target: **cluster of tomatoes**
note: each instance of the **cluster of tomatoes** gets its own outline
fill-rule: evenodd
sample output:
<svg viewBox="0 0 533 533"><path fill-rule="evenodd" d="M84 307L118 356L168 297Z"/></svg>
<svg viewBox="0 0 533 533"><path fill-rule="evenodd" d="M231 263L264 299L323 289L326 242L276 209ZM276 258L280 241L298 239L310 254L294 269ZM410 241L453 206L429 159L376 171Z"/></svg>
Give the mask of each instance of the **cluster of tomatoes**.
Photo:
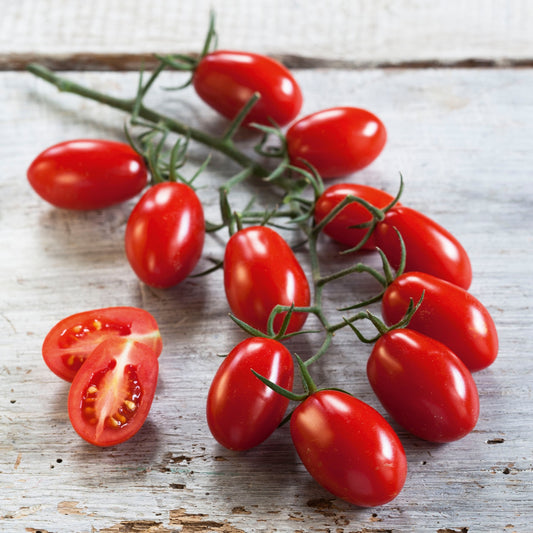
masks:
<svg viewBox="0 0 533 533"><path fill-rule="evenodd" d="M372 163L386 143L386 130L379 118L364 109L349 107L328 108L297 120L302 104L302 93L292 74L278 62L257 54L206 49L200 58L166 58L162 64L190 70L197 95L232 122L256 95L261 96L239 119L239 125L270 131L274 124L282 140L287 175L310 176L315 196L307 212L305 236L314 244L321 231L350 250L380 249L385 275L373 272L384 288L374 301L381 301L382 319L363 311L333 326L313 297L327 281L314 271L312 286L286 239L269 225L238 225L226 244L223 263L225 291L231 314L251 335L227 354L214 377L207 398L207 422L216 441L231 450L245 450L260 444L284 421L290 400L299 402L290 415L290 435L301 460L313 477L335 495L360 506L376 506L392 500L403 488L407 471L406 454L396 433L381 414L348 393L335 389L317 389L308 370L318 356L304 361L286 349L283 340L302 331L309 313L317 316L328 336L345 325L361 339L374 344L367 366L368 380L384 408L397 423L419 438L435 442L453 442L473 430L479 415L479 397L472 373L491 365L498 352L496 328L485 307L468 290L473 276L468 255L456 238L428 217L400 203L398 198L374 187L353 183L338 183L324 189L322 180L348 175ZM130 438L143 425L155 392L161 339L155 318L139 308L120 307L89 311L68 317L53 327L43 343L43 359L56 374L72 383L68 402L69 416L78 434L95 445L109 446ZM131 267L141 281L155 288L173 287L191 274L202 254L206 225L202 205L190 182L153 180L130 213L125 232L125 251ZM131 145L106 140L77 139L44 150L28 168L28 178L35 191L54 206L71 209L100 209L135 197L147 187L149 172L146 160ZM362 319L371 320L378 334L366 340L355 325ZM293 393L295 360L305 388L302 394Z"/></svg>

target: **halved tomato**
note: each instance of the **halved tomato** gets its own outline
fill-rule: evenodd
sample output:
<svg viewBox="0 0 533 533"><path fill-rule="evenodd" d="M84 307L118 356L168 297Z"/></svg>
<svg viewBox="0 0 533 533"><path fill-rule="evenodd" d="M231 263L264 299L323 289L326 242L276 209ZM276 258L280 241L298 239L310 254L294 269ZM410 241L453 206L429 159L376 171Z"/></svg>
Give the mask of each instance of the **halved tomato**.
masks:
<svg viewBox="0 0 533 533"><path fill-rule="evenodd" d="M142 309L134 307L111 307L86 311L74 314L58 322L50 331L45 338L42 348L42 352L45 363L57 376L71 382L79 369L86 359L101 342L111 337L127 338L144 343L158 356L162 350L162 341L156 320L151 314Z"/></svg>
<svg viewBox="0 0 533 533"><path fill-rule="evenodd" d="M111 337L97 346L74 377L68 396L68 415L75 430L85 441L98 446L110 446L121 443L130 438L138 431L145 421L149 412L156 389L158 374L158 358L152 349L145 344L133 340L129 338Z"/></svg>

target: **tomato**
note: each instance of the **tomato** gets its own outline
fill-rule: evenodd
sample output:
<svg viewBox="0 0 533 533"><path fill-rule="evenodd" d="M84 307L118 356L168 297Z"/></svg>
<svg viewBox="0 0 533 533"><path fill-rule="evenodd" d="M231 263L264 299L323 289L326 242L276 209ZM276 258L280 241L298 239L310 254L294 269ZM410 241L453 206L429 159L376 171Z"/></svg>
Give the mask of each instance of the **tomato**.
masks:
<svg viewBox="0 0 533 533"><path fill-rule="evenodd" d="M253 95L257 91L261 96L244 120L243 124L257 123L272 126L271 119L280 126L286 125L297 116L301 108L303 99L300 88L293 76L282 64L268 57L248 52L217 50L204 56L196 67L193 77L193 85L198 95L211 107L228 119L233 119Z"/></svg>
<svg viewBox="0 0 533 533"><path fill-rule="evenodd" d="M394 200L393 196L379 189L365 185L353 183L341 183L329 187L322 194L316 202L314 216L316 223L321 221L342 201L348 196L359 197L378 209L383 209ZM357 246L366 234L367 228L361 229L351 227L357 225L367 223L372 220L372 216L366 208L357 202L352 202L341 210L324 228L323 232L339 243L352 247ZM376 246L372 234L361 248L370 250Z"/></svg>
<svg viewBox="0 0 533 533"><path fill-rule="evenodd" d="M137 195L147 185L148 173L144 160L127 144L110 140L78 139L60 143L50 147L38 155L28 168L27 177L32 188L46 201L57 207L78 210L87 210L104 208L127 200Z"/></svg>
<svg viewBox="0 0 533 533"><path fill-rule="evenodd" d="M76 432L89 443L100 446L111 446L122 442L130 438L140 429L148 415L156 389L158 374L158 358L151 348L144 344L127 338L111 337L97 346L74 377L68 396L68 412L70 420Z"/></svg>
<svg viewBox="0 0 533 533"><path fill-rule="evenodd" d="M286 140L289 159L294 165L303 166L300 160L305 160L313 166L324 179L339 177L347 175L368 166L381 152L386 142L387 135L385 127L379 118L365 109L350 107L336 107L316 112L300 119L290 126L286 134Z"/></svg>
<svg viewBox="0 0 533 533"><path fill-rule="evenodd" d="M311 395L296 408L291 417L290 428L291 436L297 452L305 467L317 482L336 496L356 505L367 507L385 504L395 498L403 487L407 472L407 462L403 447L398 437L386 420L377 411L367 404L346 393L332 390L321 390Z"/></svg>
<svg viewBox="0 0 533 533"><path fill-rule="evenodd" d="M292 390L294 373L294 366L290 352L279 342L272 339L253 337L238 344L222 362L212 382L207 399L207 420L211 433L219 443L231 450L246 450L258 445L271 435L281 421L287 408L288 399L277 393L263 383L252 373L252 369L262 376L288 390Z"/></svg>
<svg viewBox="0 0 533 533"><path fill-rule="evenodd" d="M162 182L147 190L132 211L128 220L125 235L125 248L127 257L132 268L136 274L144 283L155 288L166 288L176 285L188 276L196 265L202 253L205 235L205 225L203 209L199 199L191 187L182 183L172 182Z"/></svg>
<svg viewBox="0 0 533 533"><path fill-rule="evenodd" d="M301 266L287 243L276 231L264 226L252 226L236 232L227 242L224 259L224 286L230 308L234 315L260 331L267 333L267 322L272 309L277 305L307 307L310 303L310 291L309 284ZM301 329L307 317L307 313L295 312L291 317L286 333L291 333ZM274 320L274 330L279 332L285 313L279 313Z"/></svg>
<svg viewBox="0 0 533 533"><path fill-rule="evenodd" d="M493 319L482 303L467 291L449 282L421 272L410 272L399 276L385 291L382 301L382 313L384 321L390 325L397 323L404 316L411 298L416 304L423 294L423 301L409 322L408 327L441 342L460 358L470 371L477 371L487 367L493 363L498 353L498 337Z"/></svg>
<svg viewBox="0 0 533 533"><path fill-rule="evenodd" d="M382 404L390 415L409 432L420 438L434 442L449 442L457 440L470 433L477 423L479 412L479 398L477 388L471 373L456 355L443 344L427 336L410 329L396 329L384 334L375 344L367 364L367 376L374 391Z"/></svg>
<svg viewBox="0 0 533 533"><path fill-rule="evenodd" d="M466 251L457 239L447 230L425 215L413 209L403 205L396 205L386 213L384 220L379 223L374 232L375 243L382 250L393 267L397 268L400 263L401 253L400 243L396 230L401 234L406 250L406 263L404 271L420 271L444 279L465 289L469 289L472 279L472 270L470 260Z"/></svg>
<svg viewBox="0 0 533 533"><path fill-rule="evenodd" d="M45 363L56 375L71 382L78 371L87 358L101 342L111 337L128 338L148 345L158 357L162 350L162 342L157 323L153 316L143 309L132 307L112 307L86 311L74 314L61 320L49 331L42 345L42 352Z"/></svg>

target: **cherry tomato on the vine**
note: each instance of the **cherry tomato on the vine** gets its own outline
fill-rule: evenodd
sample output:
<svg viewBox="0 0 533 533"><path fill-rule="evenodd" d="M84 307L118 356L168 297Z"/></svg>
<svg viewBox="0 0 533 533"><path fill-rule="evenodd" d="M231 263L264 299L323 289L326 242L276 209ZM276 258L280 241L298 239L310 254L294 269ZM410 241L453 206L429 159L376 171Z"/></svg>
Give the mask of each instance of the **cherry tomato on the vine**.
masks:
<svg viewBox="0 0 533 533"><path fill-rule="evenodd" d="M321 221L342 201L348 196L354 196L362 199L378 209L382 209L393 201L393 196L379 189L367 185L352 183L340 183L327 188L318 199L315 206L314 217L317 224ZM345 207L324 227L323 232L339 243L352 247L357 246L366 234L368 228L354 228L354 226L370 222L373 218L368 209L356 202L352 202ZM372 234L362 247L364 249L371 249L375 247L373 235Z"/></svg>
<svg viewBox="0 0 533 533"><path fill-rule="evenodd" d="M319 111L299 119L291 125L286 134L286 141L289 158L292 164L306 168L301 159L311 164L324 179L340 177L347 175L368 166L381 152L386 142L387 135L385 127L381 120L372 113L364 109L351 107L337 107Z"/></svg>
<svg viewBox="0 0 533 533"><path fill-rule="evenodd" d="M212 434L219 443L231 450L246 450L258 445L271 435L282 420L288 404L288 399L277 393L263 383L253 374L252 370L287 390L292 390L294 373L294 367L291 353L279 342L269 338L253 337L240 342L222 362L213 380L208 394L206 411L208 425Z"/></svg>
<svg viewBox="0 0 533 533"><path fill-rule="evenodd" d="M78 210L87 210L103 208L125 201L137 195L147 184L148 174L144 159L127 144L109 140L87 139L78 139L63 142L50 147L38 155L28 168L27 177L31 186L44 200L57 207Z"/></svg>
<svg viewBox="0 0 533 533"><path fill-rule="evenodd" d="M400 233L405 245L406 253L405 272L414 271L424 272L446 280L467 290L470 286L472 279L472 270L470 260L466 251L459 241L447 230L430 218L416 210L403 205L396 205L387 212L383 221L379 222L374 232L374 239L377 246L382 250L393 267L398 268L401 257L401 246L396 230Z"/></svg>
<svg viewBox="0 0 533 533"><path fill-rule="evenodd" d="M395 498L403 487L407 473L407 461L403 447L398 437L384 417L369 405L346 393L332 390L321 390L311 395L294 410L290 424L291 437L300 458L306 468L316 481L336 496L356 505L367 507L385 504Z"/></svg>
<svg viewBox="0 0 533 533"><path fill-rule="evenodd" d="M217 50L204 56L196 67L193 77L193 84L197 93L206 103L228 119L233 119L253 95L257 91L261 96L244 120L243 124L257 123L272 126L271 119L280 126L286 125L297 116L301 108L303 99L300 87L289 70L280 63L268 57L253 53L237 51Z"/></svg>
<svg viewBox="0 0 533 533"><path fill-rule="evenodd" d="M269 315L276 305L306 307L310 305L310 290L308 281L302 268L288 244L277 232L266 226L252 226L238 231L230 238L226 246L224 261L224 283L227 299L231 310L236 317L261 331L266 332ZM291 333L301 329L307 317L307 312L293 312L286 332ZM274 321L274 332L279 331L286 313L278 313Z"/></svg>
<svg viewBox="0 0 533 533"><path fill-rule="evenodd" d="M74 314L61 320L49 331L42 345L42 355L47 366L58 376L68 381L72 381L79 369L88 357L100 343L111 337L126 338L144 343L153 350L158 357L162 350L162 342L157 323L153 316L143 309L132 307L111 307L86 311Z"/></svg>
<svg viewBox="0 0 533 533"><path fill-rule="evenodd" d="M155 288L169 288L184 280L192 271L200 258L203 249L205 233L205 225L203 208L194 190L186 184L174 182L162 182L147 190L132 211L128 220L125 235L125 251L130 264L135 273L144 283Z"/></svg>
<svg viewBox="0 0 533 533"><path fill-rule="evenodd" d="M127 338L113 337L102 342L91 354L75 376L70 389L68 399L68 412L71 423L78 434L89 443L100 446L110 446L121 443L134 435L144 423L149 412L156 389L158 374L158 359L153 350L146 345Z"/></svg>
<svg viewBox="0 0 533 533"><path fill-rule="evenodd" d="M379 338L374 347L367 363L367 373L370 384L382 404L392 417L407 430L418 437L433 442L449 442L457 440L470 433L477 423L479 412L479 398L477 388L471 373L456 355L441 342L408 328L389 331Z"/></svg>
<svg viewBox="0 0 533 533"><path fill-rule="evenodd" d="M422 303L409 322L408 327L443 343L465 364L470 371L478 371L487 367L493 363L498 353L498 336L493 319L483 304L470 293L454 284L428 274L419 272L409 272L401 275L386 289L382 301L382 313L384 321L390 326L401 320L408 308L410 300L418 302L423 294Z"/></svg>

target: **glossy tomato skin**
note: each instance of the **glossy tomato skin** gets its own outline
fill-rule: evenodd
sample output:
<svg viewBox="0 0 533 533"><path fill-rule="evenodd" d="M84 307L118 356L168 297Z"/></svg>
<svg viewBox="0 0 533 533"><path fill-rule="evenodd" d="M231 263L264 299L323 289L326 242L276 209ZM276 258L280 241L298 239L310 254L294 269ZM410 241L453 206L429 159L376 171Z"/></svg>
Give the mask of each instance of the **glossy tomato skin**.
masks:
<svg viewBox="0 0 533 533"><path fill-rule="evenodd" d="M304 272L296 257L286 242L276 231L264 226L252 226L236 232L227 242L224 259L224 283L226 295L232 314L257 329L266 333L269 315L276 305L306 307L310 305L310 287ZM301 329L307 317L307 313L295 312L290 319L287 334ZM279 331L286 313L279 313L274 320L274 331Z"/></svg>
<svg viewBox="0 0 533 533"><path fill-rule="evenodd" d="M342 201L348 196L358 197L366 201L376 208L383 209L393 201L394 197L382 190L366 185L354 183L340 183L328 187L317 200L315 207L314 217L317 224L321 221ZM361 229L351 227L372 221L372 216L366 208L358 203L354 202L345 207L324 227L323 232L337 242L352 247L357 246L366 234L367 228ZM364 249L375 249L374 237L372 234L362 247Z"/></svg>
<svg viewBox="0 0 533 533"><path fill-rule="evenodd" d="M60 143L50 147L38 155L28 168L27 177L31 186L44 200L57 207L76 210L88 210L104 208L125 201L139 194L147 184L148 174L144 160L127 144L115 141L94 139L78 139Z"/></svg>
<svg viewBox="0 0 533 533"><path fill-rule="evenodd" d="M127 223L125 235L125 251L132 269L143 282L154 288L168 288L178 284L191 273L201 256L205 235L205 225L203 209L199 199L193 189L183 183L171 182L163 182L152 187L145 192L131 213Z"/></svg>
<svg viewBox="0 0 533 533"><path fill-rule="evenodd" d="M158 357L162 350L162 341L158 325L154 317L145 310L134 307L111 307L85 311L71 315L63 319L53 326L45 338L42 347L43 359L52 372L63 379L71 382L81 366L87 358L101 342L111 337L127 338L146 344Z"/></svg>
<svg viewBox="0 0 533 533"><path fill-rule="evenodd" d="M382 313L384 321L389 325L397 323L404 315L411 299L416 303L423 294L423 302L410 320L408 327L443 343L464 363L471 372L482 370L493 363L498 353L498 336L493 319L483 304L470 293L454 284L428 274L419 272L411 272L400 275L386 290L382 300Z"/></svg>
<svg viewBox="0 0 533 533"><path fill-rule="evenodd" d="M271 118L280 126L286 125L297 116L301 108L303 99L300 87L288 69L278 62L268 57L253 53L237 51L217 50L206 55L201 59L194 73L193 84L198 95L211 107L228 119L233 119L253 95L257 91L261 96L243 122L243 124L257 123L272 126Z"/></svg>
<svg viewBox="0 0 533 533"><path fill-rule="evenodd" d="M472 279L472 270L470 260L466 251L459 241L447 230L430 218L416 210L403 205L391 208L376 228L374 234L375 243L385 254L393 267L397 268L400 263L401 253L400 242L395 228L399 231L405 244L406 252L406 261L405 272L412 271L425 272L434 276L444 279L465 289L470 287Z"/></svg>
<svg viewBox="0 0 533 533"><path fill-rule="evenodd" d="M290 425L291 436L297 452L305 467L317 482L336 496L356 505L366 507L382 505L394 499L402 489L407 475L407 462L403 447L398 437L386 420L372 407L348 394L343 392L329 390L322 390L311 395L296 408L292 415Z"/></svg>
<svg viewBox="0 0 533 533"><path fill-rule="evenodd" d="M323 179L342 177L364 168L376 159L384 147L387 137L385 126L377 116L365 109L350 107L337 107L319 111L304 117L292 124L286 134L287 149L291 163L305 168L300 159L306 160L316 169Z"/></svg>
<svg viewBox="0 0 533 533"><path fill-rule="evenodd" d="M132 437L141 427L147 418L157 386L158 370L158 359L154 352L145 344L118 337L112 337L99 344L76 374L70 388L68 399L68 414L74 429L87 442L102 447L116 445Z"/></svg>
<svg viewBox="0 0 533 533"><path fill-rule="evenodd" d="M472 431L477 422L479 414L479 398L477 388L471 373L456 355L443 344L427 336L410 329L397 329L384 334L375 344L367 364L367 376L373 389L383 406L392 417L409 432L422 439L437 443L451 442L462 438Z"/></svg>
<svg viewBox="0 0 533 533"><path fill-rule="evenodd" d="M242 451L256 446L268 438L274 431L282 420L288 405L288 399L277 393L260 381L251 371L253 369L262 376L288 390L292 390L294 375L294 364L290 353L279 341L254 336L239 343L222 362L213 380L208 393L206 411L208 425L212 434L219 443L228 449Z"/></svg>

